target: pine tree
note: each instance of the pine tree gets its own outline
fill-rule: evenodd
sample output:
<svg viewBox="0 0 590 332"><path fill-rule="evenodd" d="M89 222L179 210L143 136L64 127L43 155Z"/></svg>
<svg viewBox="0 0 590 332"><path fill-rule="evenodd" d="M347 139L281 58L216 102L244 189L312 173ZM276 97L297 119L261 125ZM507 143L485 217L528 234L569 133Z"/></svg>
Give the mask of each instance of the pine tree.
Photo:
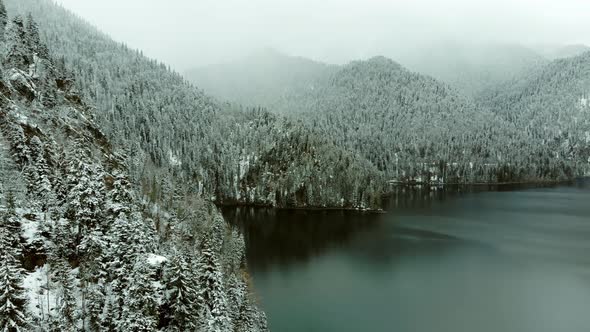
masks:
<svg viewBox="0 0 590 332"><path fill-rule="evenodd" d="M25 31L26 29L26 44L28 52L32 55L34 54L38 55L40 49L41 41L39 33L39 29L37 24L33 18L31 12L27 16Z"/></svg>
<svg viewBox="0 0 590 332"><path fill-rule="evenodd" d="M263 332L268 331L265 314L259 310L255 304L247 282L248 276L244 274L232 284L233 290L229 292L234 296L237 306L234 313L235 317L234 322L234 332Z"/></svg>
<svg viewBox="0 0 590 332"><path fill-rule="evenodd" d="M15 163L22 166L27 164L30 160L30 151L28 146L26 142L26 137L23 130L22 126L17 123L15 119L11 119L4 128L7 134L7 139L9 140L11 147L11 151L14 158Z"/></svg>
<svg viewBox="0 0 590 332"><path fill-rule="evenodd" d="M67 180L69 191L67 198L67 216L77 227L79 241L85 233L90 230L99 225L102 219L105 193L104 180L104 172L99 166L88 163L84 158L90 158L90 153L80 145L69 157L68 166L68 178Z"/></svg>
<svg viewBox="0 0 590 332"><path fill-rule="evenodd" d="M5 32L8 21L8 17L6 8L4 4L3 0L0 0L0 41L4 41L5 36Z"/></svg>
<svg viewBox="0 0 590 332"><path fill-rule="evenodd" d="M71 274L69 264L62 259L58 259L53 266L55 276L55 280L60 286L60 292L58 298L58 313L53 323L54 327L61 331L72 332L77 330L76 326L78 313L77 312L77 307L75 295L75 283L74 278Z"/></svg>
<svg viewBox="0 0 590 332"><path fill-rule="evenodd" d="M196 266L198 285L197 294L198 292L198 305L200 313L200 324L199 328L204 331L213 332L218 332L230 330L230 321L228 317L227 306L228 306L225 291L221 266L215 253L211 247L211 242L206 235L197 261Z"/></svg>
<svg viewBox="0 0 590 332"><path fill-rule="evenodd" d="M28 326L26 308L27 300L24 294L24 289L22 285L22 272L17 261L9 252L9 248L1 248L2 254L0 264L0 331L14 332L25 331Z"/></svg>
<svg viewBox="0 0 590 332"><path fill-rule="evenodd" d="M107 305L106 291L104 281L104 279L100 279L97 283L91 283L88 287L88 294L86 298L87 304L87 317L90 331L97 332L102 331L104 326L102 322L105 322L105 306ZM108 310L110 308L106 308Z"/></svg>
<svg viewBox="0 0 590 332"><path fill-rule="evenodd" d="M112 188L107 194L107 211L108 215L112 218L118 217L120 213L124 213L128 216L131 211L130 207L132 204L133 198L131 185L128 179L123 172L118 171L113 174L114 179L113 181Z"/></svg>
<svg viewBox="0 0 590 332"><path fill-rule="evenodd" d="M28 52L28 48L26 43L27 35L22 16L18 15L12 19L12 21L7 31L6 38L8 52L4 60L4 66L8 68L16 68L27 71L29 65L32 61L32 55Z"/></svg>
<svg viewBox="0 0 590 332"><path fill-rule="evenodd" d="M21 254L22 247L20 242L21 228L21 223L17 217L16 208L16 204L14 196L10 190L6 197L6 210L0 213L0 245L2 246L3 252L10 252L13 257L16 257Z"/></svg>
<svg viewBox="0 0 590 332"><path fill-rule="evenodd" d="M49 180L51 172L45 158L45 151L44 146L40 139L36 136L33 136L30 140L29 144L30 158L33 162L25 168L29 182L29 196L40 203L42 211L47 211L52 204L55 204L55 201L50 180Z"/></svg>
<svg viewBox="0 0 590 332"><path fill-rule="evenodd" d="M136 262L131 275L129 287L126 291L126 302L123 311L119 327L119 331L142 332L156 331L158 322L158 290L154 287L151 275L153 273L150 267L141 256Z"/></svg>
<svg viewBox="0 0 590 332"><path fill-rule="evenodd" d="M194 287L196 280L194 273L191 268L190 263L184 255L180 253L176 253L171 260L165 272L165 281L167 292L166 304L169 311L169 329L172 331L195 331L197 328L198 313L197 302L197 292Z"/></svg>

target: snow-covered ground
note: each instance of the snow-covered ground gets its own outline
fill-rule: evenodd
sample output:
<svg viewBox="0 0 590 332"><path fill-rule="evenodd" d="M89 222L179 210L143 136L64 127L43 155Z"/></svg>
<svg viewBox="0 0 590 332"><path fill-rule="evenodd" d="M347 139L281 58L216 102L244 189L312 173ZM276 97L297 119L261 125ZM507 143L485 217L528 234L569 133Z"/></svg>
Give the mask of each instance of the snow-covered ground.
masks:
<svg viewBox="0 0 590 332"><path fill-rule="evenodd" d="M37 268L34 272L27 274L23 283L28 300L28 305L29 313L35 317L43 320L56 305L55 292L49 291L47 265Z"/></svg>

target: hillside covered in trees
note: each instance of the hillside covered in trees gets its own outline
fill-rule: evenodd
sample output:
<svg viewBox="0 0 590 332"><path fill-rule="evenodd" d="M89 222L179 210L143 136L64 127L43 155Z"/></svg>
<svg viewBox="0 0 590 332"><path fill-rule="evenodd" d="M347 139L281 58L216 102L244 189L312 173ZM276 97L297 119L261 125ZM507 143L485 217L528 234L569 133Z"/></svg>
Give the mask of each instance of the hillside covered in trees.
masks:
<svg viewBox="0 0 590 332"><path fill-rule="evenodd" d="M76 88L86 98L93 101L96 112L96 120L115 146L127 148L121 153L130 157L132 177L143 187L142 191L152 199L162 196L172 187L178 192L195 194L220 204L229 203L267 205L283 207L326 206L368 208L374 207L385 183L381 173L362 157L335 145L329 138L315 132L300 120L274 116L264 109L247 109L217 101L196 88L165 66L119 44L67 11L44 0L6 1L8 7L17 12L30 11L42 28L41 35L51 49L77 77ZM162 183L162 173L174 174L169 178L172 183ZM342 169L347 172L335 172Z"/></svg>
<svg viewBox="0 0 590 332"><path fill-rule="evenodd" d="M346 146L362 155L384 172L386 178L402 182L466 183L480 182L487 183L527 181L546 181L567 179L583 173L587 168L587 156L583 152L575 155L558 152L565 146L563 138L544 141L522 122L525 112L512 112L513 118L504 116L485 105L477 103L459 93L454 89L431 78L410 72L391 60L380 57L364 61L353 62L319 82L313 89L283 100L281 112L304 119L316 130L332 137L339 146ZM545 126L544 121L537 121L535 129ZM555 116L563 116L563 111L554 112ZM584 133L581 127L576 129L579 134Z"/></svg>
<svg viewBox="0 0 590 332"><path fill-rule="evenodd" d="M576 169L584 168L590 161L590 52L586 52L574 57L558 59L526 76L514 80L510 83L481 95L478 101L483 107L488 107L495 113L529 134L533 143L551 148L544 157L547 162L557 161L562 163L573 164Z"/></svg>
<svg viewBox="0 0 590 332"><path fill-rule="evenodd" d="M80 93L76 76L41 40L39 27L33 17L8 13L0 0L0 58L2 65L0 82L0 331L266 331L266 320L251 292L245 266L243 237L227 225L214 205L193 195L169 192L149 201L135 186L130 171L132 161L120 154L96 122L92 100Z"/></svg>
<svg viewBox="0 0 590 332"><path fill-rule="evenodd" d="M405 183L489 183L551 181L568 179L588 172L587 151L580 149L581 140L570 152L571 141L567 137L551 134L552 140L542 134L545 126L564 129L560 123L549 117L535 119L532 123L527 110L513 108L509 96L501 95L501 82L506 82L507 91L518 91L512 87L561 61L574 61L566 59L544 65L547 60L529 50L518 48L500 51L495 64L488 67L477 65L477 72L486 68L499 77L493 78L471 76L478 82L487 84L467 93L429 77L410 71L385 57L377 57L364 61L356 61L344 66L334 67L307 85L281 87L285 93L276 95L270 110L304 122L314 131L332 139L336 144L365 158L379 170L387 180ZM565 109L553 109L550 113L561 119L576 119ZM579 91L568 109L576 111L584 93ZM586 134L583 121L574 130L580 138ZM567 75L560 69L558 73L565 78L577 80L576 76ZM464 81L457 74L471 71L455 68L457 80ZM556 91L545 90L544 94L548 100ZM468 60L458 58L455 62L459 64ZM581 69L577 77L587 77ZM252 102L262 101L253 96ZM508 111L510 116L502 115Z"/></svg>
<svg viewBox="0 0 590 332"><path fill-rule="evenodd" d="M238 99L252 97L254 107L224 102L211 97L165 66L119 44L65 10L43 0L10 1L6 3L16 12L30 11L42 27L41 38L77 79L75 87L84 99L93 101L97 122L122 155L128 156L132 183L137 183L142 194L152 201L165 199L170 193L195 195L220 204L241 204L286 207L323 207L374 208L380 205L380 195L388 191L387 182L416 183L485 183L564 180L583 173L587 166L579 161L588 159L580 154L574 157L554 153L564 142L558 141L539 142L530 130L524 130L522 123L493 112L487 104L474 101L454 88L429 77L412 72L386 58L378 57L341 66L330 66L299 58L285 58L274 52L267 52L259 62L271 67L269 75L257 73L255 65L251 71L254 78L251 90L244 90ZM223 75L236 70L220 66L213 81L217 87L223 82Z"/></svg>

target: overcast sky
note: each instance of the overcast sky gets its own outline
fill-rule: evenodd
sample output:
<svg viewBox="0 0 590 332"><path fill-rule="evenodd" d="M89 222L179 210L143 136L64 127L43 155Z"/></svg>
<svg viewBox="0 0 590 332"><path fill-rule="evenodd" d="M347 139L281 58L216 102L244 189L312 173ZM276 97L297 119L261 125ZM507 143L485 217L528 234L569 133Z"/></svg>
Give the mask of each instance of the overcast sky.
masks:
<svg viewBox="0 0 590 332"><path fill-rule="evenodd" d="M306 56L331 63L342 63L379 54L394 57L397 51L438 40L469 42L501 42L529 44L558 44L579 43L590 44L590 1L586 0L191 0L56 0L61 4L86 19L117 40L144 51L148 55L170 64L179 70L211 63L218 63L234 59L262 48L273 48L289 54Z"/></svg>

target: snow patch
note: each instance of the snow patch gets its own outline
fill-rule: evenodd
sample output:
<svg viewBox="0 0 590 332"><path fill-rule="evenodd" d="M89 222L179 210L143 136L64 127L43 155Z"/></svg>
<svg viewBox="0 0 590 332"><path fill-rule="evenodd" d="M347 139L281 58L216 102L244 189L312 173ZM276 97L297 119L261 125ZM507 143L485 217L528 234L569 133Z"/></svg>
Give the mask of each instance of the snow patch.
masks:
<svg viewBox="0 0 590 332"><path fill-rule="evenodd" d="M148 253L147 260L146 258L147 263L153 266L158 266L169 260L166 257L150 253L149 255Z"/></svg>
<svg viewBox="0 0 590 332"><path fill-rule="evenodd" d="M40 319L41 319L46 315L54 308L56 303L55 296L55 292L50 292L48 289L48 284L47 275L48 277L47 264L42 267L37 268L34 272L27 274L23 281L23 285L25 289L28 300L28 310L30 314Z"/></svg>
<svg viewBox="0 0 590 332"><path fill-rule="evenodd" d="M169 151L169 162L171 166L178 167L182 165L182 163L179 157L170 150Z"/></svg>
<svg viewBox="0 0 590 332"><path fill-rule="evenodd" d="M38 229L39 223L42 217L40 215L36 214L35 215L35 220L30 220L26 218L21 218L22 235L28 244L31 244L35 240L38 235Z"/></svg>

